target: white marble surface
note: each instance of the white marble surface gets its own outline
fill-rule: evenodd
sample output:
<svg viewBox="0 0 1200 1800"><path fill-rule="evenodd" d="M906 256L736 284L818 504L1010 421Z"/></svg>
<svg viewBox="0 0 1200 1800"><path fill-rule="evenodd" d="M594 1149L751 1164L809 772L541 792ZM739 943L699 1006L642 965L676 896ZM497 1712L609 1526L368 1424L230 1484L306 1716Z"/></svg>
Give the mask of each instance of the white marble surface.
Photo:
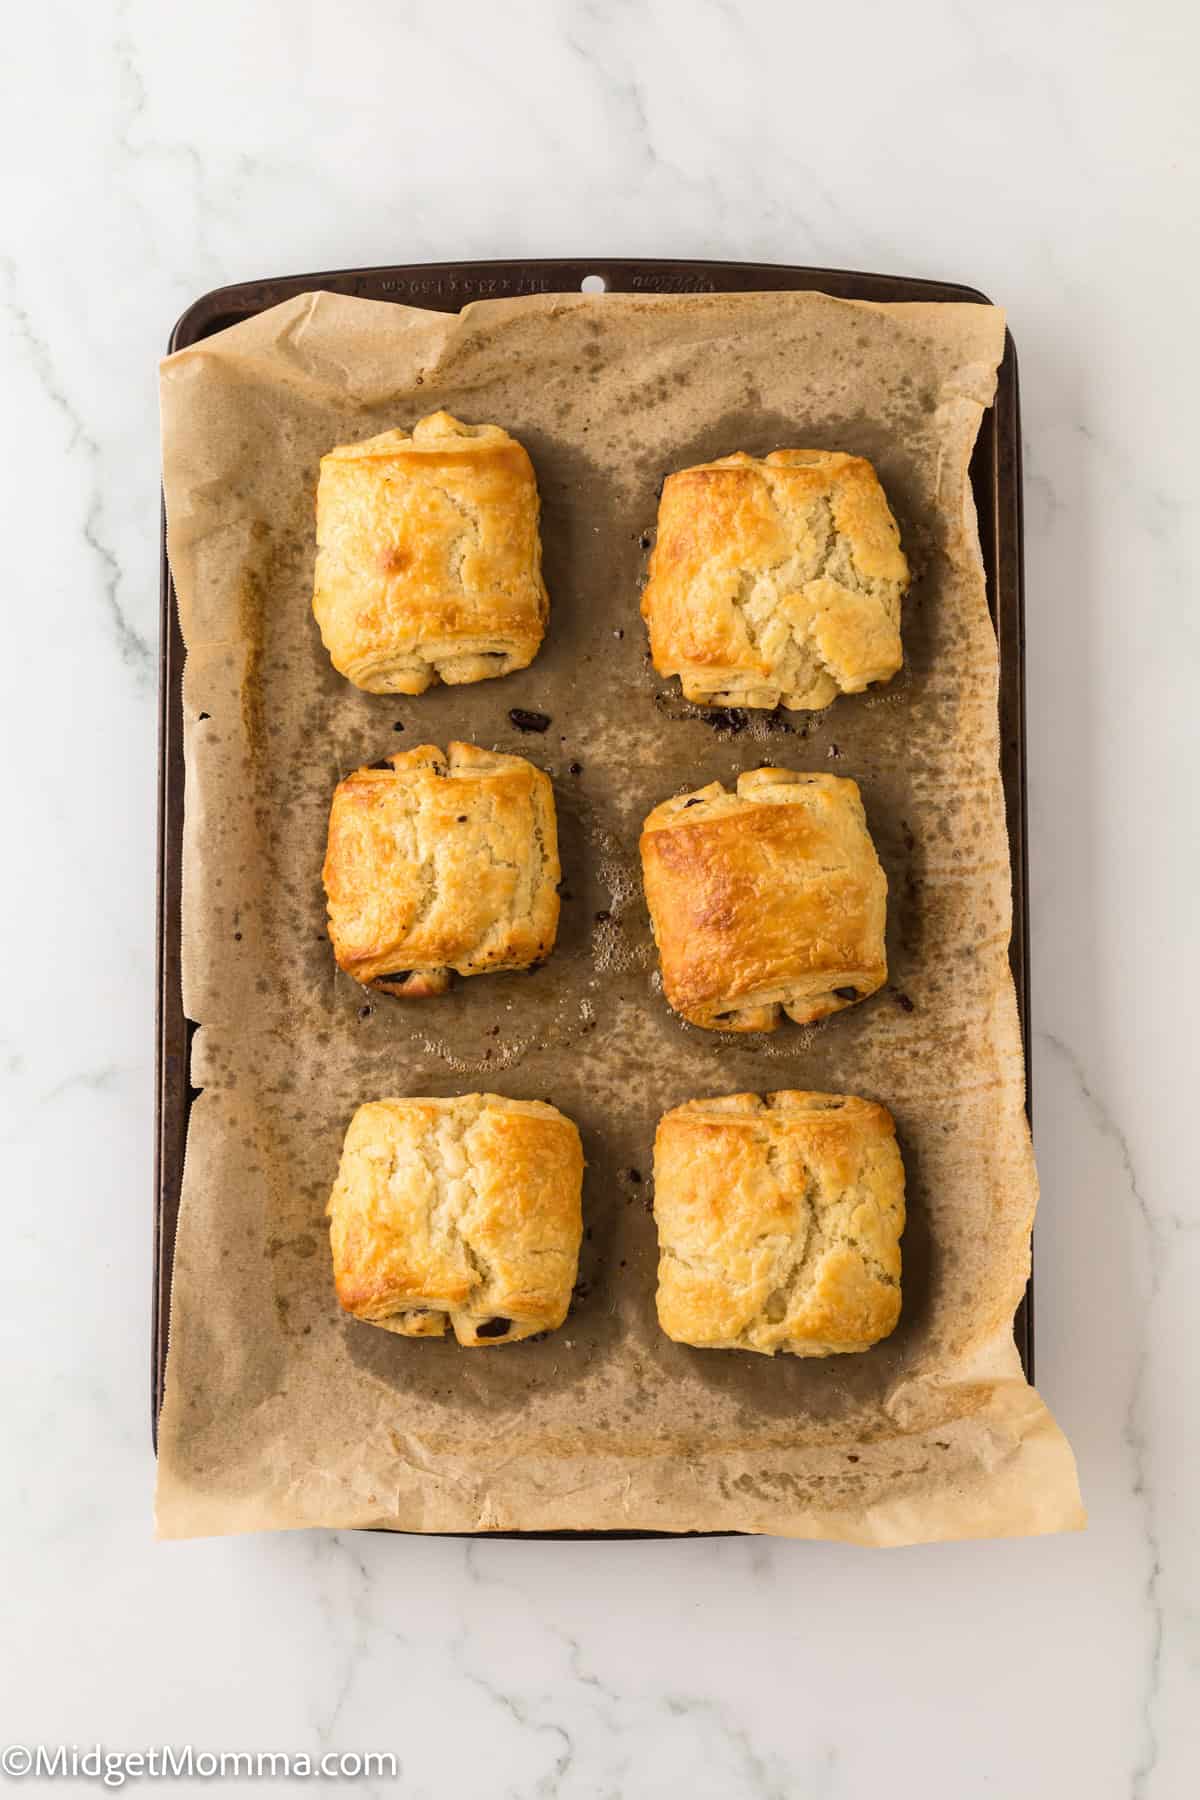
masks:
<svg viewBox="0 0 1200 1800"><path fill-rule="evenodd" d="M7 1215L4 1259L3 1735L24 1742L395 1749L403 1775L374 1791L455 1800L538 1797L995 1796L1182 1799L1198 1784L1197 1197L1188 1139L1194 1068L1196 582L1197 21L1187 0L828 7L708 0L298 5L82 0L8 12L0 110L0 390L3 394L5 1006L0 1026L0 1185ZM1007 303L1021 356L1028 465L1029 670L1037 1136L1045 1199L1037 1227L1039 1383L1077 1448L1092 1527L1077 1538L874 1553L768 1542L477 1545L321 1534L155 1547L146 1402L150 1212L157 533L155 360L172 320L199 291L235 279L325 266L591 250L808 262L959 278Z"/></svg>

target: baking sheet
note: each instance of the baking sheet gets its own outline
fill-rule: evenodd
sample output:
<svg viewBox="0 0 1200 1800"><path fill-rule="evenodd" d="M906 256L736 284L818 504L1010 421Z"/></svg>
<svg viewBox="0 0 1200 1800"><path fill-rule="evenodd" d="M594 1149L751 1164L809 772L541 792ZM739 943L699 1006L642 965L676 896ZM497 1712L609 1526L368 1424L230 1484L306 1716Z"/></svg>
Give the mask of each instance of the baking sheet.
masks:
<svg viewBox="0 0 1200 1800"><path fill-rule="evenodd" d="M188 647L184 979L186 1011L201 1022L178 1248L160 1465L159 1526L166 1535L319 1523L452 1530L531 1528L749 1529L883 1541L1071 1526L1081 1518L1069 1450L1019 1370L1010 1320L1024 1283L1034 1190L1007 945L1010 893L996 738L996 652L985 601L965 467L1003 342L1002 318L984 306L863 307L808 294L662 299L616 296L485 303L453 316L318 295L289 302L164 364L164 458L172 559ZM654 1119L689 1094L804 1085L873 1093L896 1113L910 1178L904 1318L896 1336L866 1356L811 1363L693 1352L664 1340L654 1323L649 1164ZM817 719L706 721L649 671L636 604L659 483L668 469L724 452L802 442L863 451L881 470L918 577L906 611L906 672L880 694L841 701ZM486 1087L552 1099L580 1122L590 1163L581 1292L566 1328L543 1343L465 1359L451 1344L407 1344L336 1313L321 1215L346 1118L362 1097ZM321 451L442 406L509 426L531 449L542 490L552 633L533 668L503 680L396 702L355 692L329 668L309 615L312 492ZM657 994L635 862L639 821L656 799L768 759L857 776L890 882L891 990L815 1030L733 1043L680 1024ZM319 879L328 796L339 775L396 747L454 736L528 753L555 777L567 889L558 951L537 974L477 980L423 1009L364 997L332 968ZM545 736L525 737L508 722L514 706L551 715Z"/></svg>

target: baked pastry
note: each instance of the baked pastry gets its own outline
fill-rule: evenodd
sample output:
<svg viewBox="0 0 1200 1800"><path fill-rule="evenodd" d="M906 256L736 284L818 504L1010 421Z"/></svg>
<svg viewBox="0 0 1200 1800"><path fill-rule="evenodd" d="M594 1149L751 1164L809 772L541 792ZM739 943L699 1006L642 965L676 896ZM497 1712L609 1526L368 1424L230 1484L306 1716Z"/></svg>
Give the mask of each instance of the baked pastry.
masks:
<svg viewBox="0 0 1200 1800"><path fill-rule="evenodd" d="M356 771L340 783L333 796L324 869L329 931L338 965L361 983L410 999L440 994L449 986L451 970L465 976L530 967L547 956L554 945L558 921L560 868L553 791L548 777L524 759L451 742L445 755L435 746L421 746Z"/></svg>
<svg viewBox="0 0 1200 1800"><path fill-rule="evenodd" d="M657 1299L658 1322L670 1338L696 1347L816 1356L865 1350L895 1329L901 1310L901 1234L905 1223L904 1172L891 1117L884 1107L854 1096L785 1091L686 1102L661 1118L655 1140L655 1210L660 1246Z"/></svg>
<svg viewBox="0 0 1200 1800"><path fill-rule="evenodd" d="M528 665L539 650L549 612L541 571L538 489L529 458L523 446L494 424L467 426L444 411L419 420L410 436L396 430L331 451L322 458L318 488L314 613L335 668L357 686L375 693L421 694L436 679L456 685L499 676Z"/></svg>
<svg viewBox="0 0 1200 1800"><path fill-rule="evenodd" d="M449 1322L459 1343L471 1347L508 1343L560 1326L566 1316L575 1282L581 1235L582 1148L577 1127L550 1104L476 1093L445 1099L392 1097L361 1105L350 1123L328 1209L335 1282L340 1304L358 1318L404 1336L442 1336Z"/></svg>
<svg viewBox="0 0 1200 1800"><path fill-rule="evenodd" d="M802 709L824 708L834 697L890 678L901 667L900 607L910 577L895 521L871 463L859 457L817 450L778 450L760 460L741 452L675 473L664 484L659 506L657 540L642 601L655 669L664 676L679 675L685 698L702 705Z"/></svg>
<svg viewBox="0 0 1200 1800"><path fill-rule="evenodd" d="M692 1023L710 1029L742 1032L775 1030L781 1010L798 1024L817 1021L873 993L886 981L885 928L887 883L871 841L858 787L852 779L765 767L739 776L735 795L718 782L660 804L647 817L640 843L645 891L668 1003Z"/></svg>

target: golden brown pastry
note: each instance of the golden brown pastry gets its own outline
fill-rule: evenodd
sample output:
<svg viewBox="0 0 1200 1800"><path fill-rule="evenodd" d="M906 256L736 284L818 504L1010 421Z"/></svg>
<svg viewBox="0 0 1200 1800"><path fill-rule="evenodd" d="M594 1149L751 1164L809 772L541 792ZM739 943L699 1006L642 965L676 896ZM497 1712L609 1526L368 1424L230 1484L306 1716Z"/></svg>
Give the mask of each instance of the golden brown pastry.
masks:
<svg viewBox="0 0 1200 1800"><path fill-rule="evenodd" d="M443 1336L448 1320L460 1344L471 1347L510 1343L563 1324L575 1282L581 1234L582 1147L576 1126L550 1104L476 1093L447 1099L393 1098L362 1104L350 1123L328 1209L336 1290L342 1307L363 1320L405 1336Z"/></svg>
<svg viewBox="0 0 1200 1800"><path fill-rule="evenodd" d="M655 669L664 676L679 675L685 698L704 705L813 710L894 675L901 665L900 607L910 577L896 524L872 465L861 457L816 450L778 450L760 460L741 452L673 474L665 481L659 505L657 540L642 601Z"/></svg>
<svg viewBox="0 0 1200 1800"><path fill-rule="evenodd" d="M644 884L667 999L673 1008L697 1026L724 1031L774 1031L782 1011L798 1024L819 1020L873 993L886 981L885 931L887 882L872 844L857 784L850 779L766 767L739 776L735 795L718 783L664 802L648 815L640 842Z"/></svg>
<svg viewBox="0 0 1200 1800"><path fill-rule="evenodd" d="M900 1237L905 1223L904 1172L891 1117L883 1107L858 1097L785 1091L686 1102L660 1119L655 1144L655 1211L660 1243L657 1303L659 1323L669 1338L697 1347L817 1356L864 1350L893 1331L902 1309Z"/></svg>
<svg viewBox="0 0 1200 1800"><path fill-rule="evenodd" d="M548 777L524 759L451 742L445 755L435 746L421 746L355 772L340 783L333 796L324 869L330 935L338 965L358 981L396 995L417 999L445 992L453 970L465 976L530 967L547 956L554 945L558 921L560 868L553 791Z"/></svg>
<svg viewBox="0 0 1200 1800"><path fill-rule="evenodd" d="M465 425L444 411L419 420L410 437L398 430L333 450L322 458L318 489L314 613L335 668L358 687L377 693L421 694L436 679L453 684L479 681L525 667L535 658L544 634L549 605L541 573L538 488L529 457L522 446L497 425Z"/></svg>

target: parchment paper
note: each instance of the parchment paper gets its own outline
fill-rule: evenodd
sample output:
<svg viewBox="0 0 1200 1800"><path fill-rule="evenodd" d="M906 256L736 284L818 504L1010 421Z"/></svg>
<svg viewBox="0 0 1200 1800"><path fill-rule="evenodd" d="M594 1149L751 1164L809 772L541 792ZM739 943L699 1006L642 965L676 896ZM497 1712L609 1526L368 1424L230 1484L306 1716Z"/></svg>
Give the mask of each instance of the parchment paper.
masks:
<svg viewBox="0 0 1200 1800"><path fill-rule="evenodd" d="M319 293L291 301L165 361L162 394L169 547L187 645L184 1005L200 1026L177 1251L157 1496L159 1532L168 1537L315 1525L438 1530L731 1529L882 1544L1078 1527L1083 1519L1070 1449L1019 1367L1010 1324L1026 1278L1036 1192L1009 965L1010 875L998 756L997 667L966 468L1003 346L1003 314L982 305L860 305L812 295L546 297L477 303L456 316ZM902 1322L893 1337L866 1354L811 1361L692 1350L669 1342L655 1325L651 1150L657 1116L687 1097L786 1087L846 1090L881 1099L895 1114L909 1180ZM638 607L660 484L667 471L731 451L836 447L870 456L889 493L916 578L904 612L905 672L879 693L840 699L823 715L710 722L651 672ZM334 1299L323 1211L349 1115L366 1097L479 1090L550 1099L580 1124L588 1160L581 1284L567 1324L542 1342L468 1353L447 1340L408 1341L342 1315ZM440 408L508 428L528 446L540 481L551 625L533 667L501 680L398 699L361 694L332 670L312 619L313 497L321 453ZM890 989L817 1028L735 1040L691 1029L669 1012L658 986L636 861L641 819L663 797L766 761L855 776L889 880ZM320 877L329 797L339 776L398 748L454 738L529 755L555 780L566 887L558 949L537 973L470 979L442 1000L371 1003L332 963ZM545 735L522 735L508 709L550 714Z"/></svg>

